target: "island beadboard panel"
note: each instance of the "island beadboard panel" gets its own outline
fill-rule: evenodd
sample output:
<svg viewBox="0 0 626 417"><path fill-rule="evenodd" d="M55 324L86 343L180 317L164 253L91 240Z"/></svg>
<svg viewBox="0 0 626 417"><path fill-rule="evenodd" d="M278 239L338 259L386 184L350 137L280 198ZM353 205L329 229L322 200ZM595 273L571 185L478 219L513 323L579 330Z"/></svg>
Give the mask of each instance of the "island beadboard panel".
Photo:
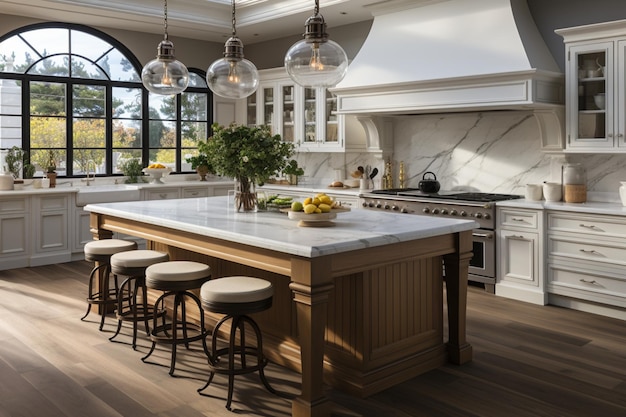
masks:
<svg viewBox="0 0 626 417"><path fill-rule="evenodd" d="M367 397L444 364L448 357L443 341L443 276L441 256L401 261L362 272L351 273L334 278L334 288L329 298L325 353L325 382L334 387L360 397ZM151 249L169 252L171 260L182 259L203 262L211 266L213 279L234 275L247 275L269 280L274 286L273 308L253 315L264 334L265 353L272 362L300 371L300 354L296 316L288 278L281 275L151 241L147 243ZM208 328L212 328L222 316L214 313L205 313ZM223 338L231 328L225 324ZM432 246L437 248L436 239L431 239ZM155 300L159 294L153 293L150 299Z"/></svg>

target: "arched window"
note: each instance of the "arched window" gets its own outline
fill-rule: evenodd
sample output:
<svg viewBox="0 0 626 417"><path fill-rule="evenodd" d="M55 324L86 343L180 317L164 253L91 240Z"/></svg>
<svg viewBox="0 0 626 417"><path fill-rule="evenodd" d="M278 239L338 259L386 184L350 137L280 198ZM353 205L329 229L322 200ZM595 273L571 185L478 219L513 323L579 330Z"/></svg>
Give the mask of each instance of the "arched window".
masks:
<svg viewBox="0 0 626 417"><path fill-rule="evenodd" d="M121 174L120 164L129 159L138 157L144 166L154 162L163 163L178 172L192 170L185 159L195 152L197 141L207 139L210 130L212 97L201 70L190 69L190 81L188 89L176 96L162 96L149 93L141 84L141 64L126 47L105 33L82 25L49 23L27 26L0 37L0 149L19 146L28 153L39 174L54 166L58 175L72 177L95 172L101 175Z"/></svg>

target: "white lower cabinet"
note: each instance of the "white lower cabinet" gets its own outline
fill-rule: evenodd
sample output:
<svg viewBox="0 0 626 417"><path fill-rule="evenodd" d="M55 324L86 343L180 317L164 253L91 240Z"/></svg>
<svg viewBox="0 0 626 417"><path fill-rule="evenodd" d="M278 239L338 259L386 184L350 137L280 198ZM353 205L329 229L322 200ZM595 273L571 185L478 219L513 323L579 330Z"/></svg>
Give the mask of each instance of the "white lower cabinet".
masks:
<svg viewBox="0 0 626 417"><path fill-rule="evenodd" d="M548 256L547 273L547 289L551 296L551 303L569 306L577 300L622 308L626 307L626 217L589 214L576 214L561 212L548 212L547 245ZM593 307L589 304L586 310L593 311Z"/></svg>
<svg viewBox="0 0 626 417"><path fill-rule="evenodd" d="M547 295L544 289L543 268L544 257L540 235L543 229L543 212L539 210L533 210L506 208L498 208L497 215L499 224L498 231L497 252L499 256L497 260L498 269L495 293L496 295L542 305L547 304Z"/></svg>
<svg viewBox="0 0 626 417"><path fill-rule="evenodd" d="M70 239L70 227L69 223L70 209L70 194L42 194L33 196L31 200L32 206L32 254L30 260L30 266L36 266L54 263L68 262L71 260Z"/></svg>
<svg viewBox="0 0 626 417"><path fill-rule="evenodd" d="M36 266L73 261L84 259L83 249L85 244L93 239L90 228L90 213L76 203L76 191L71 189L66 192L56 191L16 196L2 196L0 203L0 270ZM233 183L226 182L222 184L207 184L179 185L160 187L149 187L142 190L140 196L141 200L153 200L177 198L197 198L211 196L227 195L229 190L233 189ZM139 247L144 247L146 242L142 239L116 233L113 237L137 240Z"/></svg>
<svg viewBox="0 0 626 417"><path fill-rule="evenodd" d="M29 265L30 250L29 246L30 238L30 199L21 197L0 199L0 270L24 267Z"/></svg>

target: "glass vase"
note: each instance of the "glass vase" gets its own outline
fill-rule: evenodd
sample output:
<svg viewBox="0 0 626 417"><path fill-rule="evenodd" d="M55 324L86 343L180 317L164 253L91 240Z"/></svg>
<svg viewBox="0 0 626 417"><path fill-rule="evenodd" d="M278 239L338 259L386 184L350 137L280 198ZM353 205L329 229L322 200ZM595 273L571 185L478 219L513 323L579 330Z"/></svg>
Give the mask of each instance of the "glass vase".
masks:
<svg viewBox="0 0 626 417"><path fill-rule="evenodd" d="M258 212L258 201L254 183L247 179L241 179L237 181L236 186L234 200L235 210L238 212Z"/></svg>

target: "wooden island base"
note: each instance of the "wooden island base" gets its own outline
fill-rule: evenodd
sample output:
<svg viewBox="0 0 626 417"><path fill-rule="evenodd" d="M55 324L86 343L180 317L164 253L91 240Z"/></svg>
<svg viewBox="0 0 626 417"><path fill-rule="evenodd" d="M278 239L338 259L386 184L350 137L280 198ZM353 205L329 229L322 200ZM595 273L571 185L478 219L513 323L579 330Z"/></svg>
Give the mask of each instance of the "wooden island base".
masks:
<svg viewBox="0 0 626 417"><path fill-rule="evenodd" d="M443 306L442 261L440 255L388 264L334 278L334 287L329 296L324 353L324 382L333 387L360 397L367 397L440 366L448 360L443 331ZM150 241L149 248L168 252L171 259L197 260L211 265L213 278L231 275L247 275L267 279L274 284L275 294L272 308L255 316L264 334L264 351L271 361L296 371L301 372L300 352L297 329L296 310L288 277ZM207 313L206 318L210 329L220 319L219 315Z"/></svg>
<svg viewBox="0 0 626 417"><path fill-rule="evenodd" d="M386 215L363 210L347 212L333 230L333 239L316 228L301 228L288 218L270 213L239 215L229 210L224 197L196 198L193 204L177 200L161 201L156 206L132 202L89 205L84 208L91 212L90 225L95 239L106 239L117 233L147 239L149 248L167 250L173 259L199 260L210 264L214 278L238 274L250 275L270 280L275 286L274 306L257 317L264 334L264 351L272 361L300 372L302 376L301 393L292 403L292 417L330 416L331 405L326 394L327 384L360 396L368 396L439 366L447 360L460 364L472 360L472 350L466 339L467 274L472 251L472 230L477 226L475 221L431 218L422 216ZM444 340L442 259L445 264L448 327L447 342ZM209 317L209 326L217 320Z"/></svg>

